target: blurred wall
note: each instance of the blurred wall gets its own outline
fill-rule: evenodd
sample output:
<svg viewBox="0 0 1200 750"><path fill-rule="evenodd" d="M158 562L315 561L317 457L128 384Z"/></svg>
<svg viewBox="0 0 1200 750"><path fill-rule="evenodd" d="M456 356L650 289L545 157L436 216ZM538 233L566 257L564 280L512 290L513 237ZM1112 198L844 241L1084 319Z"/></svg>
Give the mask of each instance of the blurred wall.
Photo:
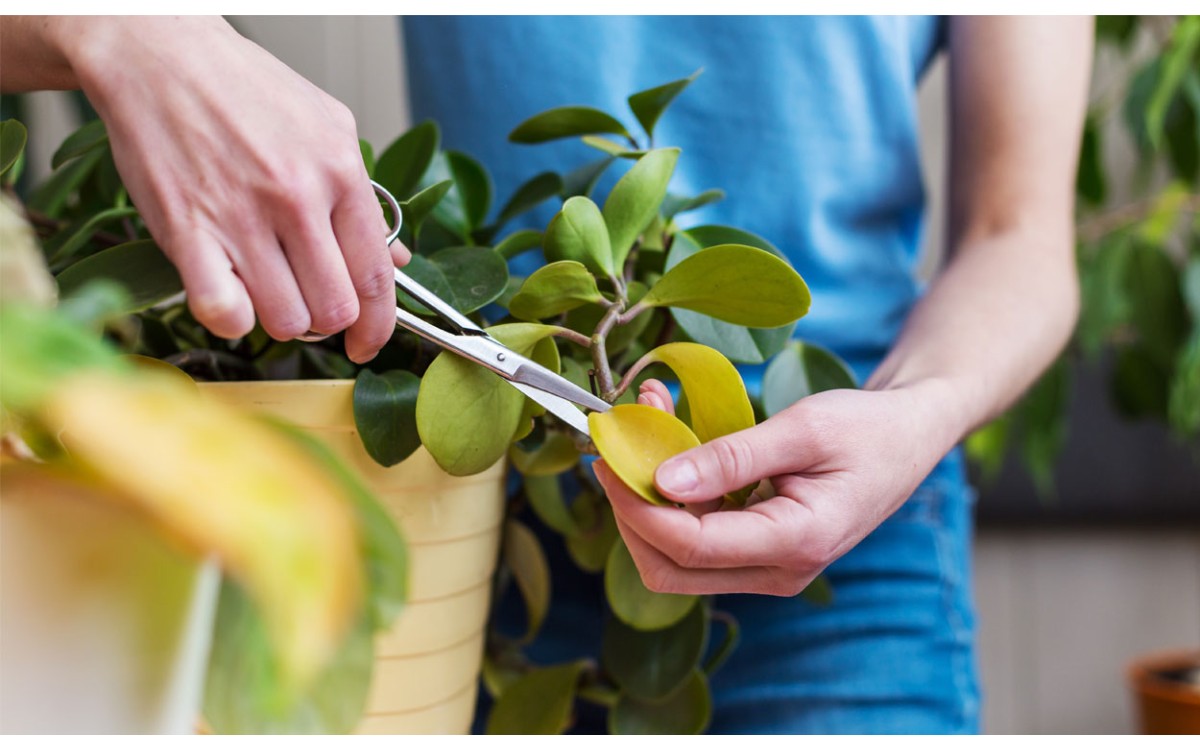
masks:
<svg viewBox="0 0 1200 750"><path fill-rule="evenodd" d="M984 730L993 733L1123 733L1134 729L1132 706L1123 682L1124 667L1135 654L1162 648L1200 647L1200 531L1194 529L1034 528L981 528L978 537L975 574L980 624L980 658L985 693ZM357 116L361 135L380 148L405 129L409 122L399 28L393 17L234 17L230 19L243 32L349 106ZM934 67L920 93L924 161L931 206L925 269L932 272L940 255L944 203L945 61ZM68 133L67 108L53 95L37 95L38 117L54 132ZM45 137L31 156L31 171L45 170L57 138Z"/></svg>

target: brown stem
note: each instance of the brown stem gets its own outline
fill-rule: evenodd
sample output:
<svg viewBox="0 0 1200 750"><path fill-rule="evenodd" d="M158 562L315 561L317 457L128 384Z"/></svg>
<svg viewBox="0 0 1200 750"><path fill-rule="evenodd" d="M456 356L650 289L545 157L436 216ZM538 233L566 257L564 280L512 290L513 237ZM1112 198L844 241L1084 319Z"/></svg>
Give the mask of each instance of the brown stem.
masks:
<svg viewBox="0 0 1200 750"><path fill-rule="evenodd" d="M620 319L624 304L617 303L609 307L602 318L590 340L594 366L600 390L600 396L611 403L616 397L613 392L613 378L607 355L606 344L606 338Z"/></svg>
<svg viewBox="0 0 1200 750"><path fill-rule="evenodd" d="M650 307L640 300L619 316L616 322L617 325L626 325L633 321L635 318Z"/></svg>
<svg viewBox="0 0 1200 750"><path fill-rule="evenodd" d="M1098 240L1112 232L1139 221L1150 215L1158 204L1159 196L1154 196L1102 212L1080 222L1077 226L1077 236L1080 241L1089 244ZM1180 206L1180 211L1195 213L1200 211L1200 195L1189 195Z"/></svg>
<svg viewBox="0 0 1200 750"><path fill-rule="evenodd" d="M551 335L563 338L584 348L590 348L592 344L592 340L584 334L565 328L560 328Z"/></svg>

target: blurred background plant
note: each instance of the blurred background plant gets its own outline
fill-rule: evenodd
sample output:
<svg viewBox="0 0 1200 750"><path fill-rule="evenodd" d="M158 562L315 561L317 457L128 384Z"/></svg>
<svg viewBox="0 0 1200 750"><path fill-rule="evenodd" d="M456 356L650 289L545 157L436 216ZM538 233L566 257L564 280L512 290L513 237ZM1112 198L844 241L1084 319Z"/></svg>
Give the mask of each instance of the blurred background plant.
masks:
<svg viewBox="0 0 1200 750"><path fill-rule="evenodd" d="M1194 445L1200 434L1200 16L1100 16L1096 23L1096 66L1077 175L1077 250L1082 292L1081 316L1069 348L1016 406L967 440L968 453L982 469L985 480L996 478L1009 451L1017 453L1043 499L1055 496L1055 469L1068 438L1068 415L1076 369L1104 367L1112 404L1124 418L1167 424L1176 439ZM1136 168L1128 175L1112 167L1108 139L1128 140L1136 154Z"/></svg>

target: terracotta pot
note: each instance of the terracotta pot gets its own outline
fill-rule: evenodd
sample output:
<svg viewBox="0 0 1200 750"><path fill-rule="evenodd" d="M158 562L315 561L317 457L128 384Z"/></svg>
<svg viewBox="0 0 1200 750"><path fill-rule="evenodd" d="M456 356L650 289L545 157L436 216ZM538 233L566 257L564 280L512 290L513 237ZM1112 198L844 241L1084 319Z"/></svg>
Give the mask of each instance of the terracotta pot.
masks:
<svg viewBox="0 0 1200 750"><path fill-rule="evenodd" d="M352 406L353 380L203 384L202 391L226 403L261 410L292 422L322 440L368 483L399 525L409 546L409 603L390 631L377 638L375 671L366 713L357 731L361 733L464 733L469 730L474 711L492 577L496 564L504 511L504 462L470 477L453 477L442 471L423 448L395 467L382 468L363 449L354 424Z"/></svg>
<svg viewBox="0 0 1200 750"><path fill-rule="evenodd" d="M23 734L191 734L200 709L220 573L215 563L204 563L172 546L155 526L101 486L67 478L38 464L4 466L0 533L0 732Z"/></svg>
<svg viewBox="0 0 1200 750"><path fill-rule="evenodd" d="M1200 734L1200 687L1171 678L1172 675L1181 675L1190 670L1200 669L1200 651L1176 651L1152 654L1138 659L1128 668L1128 678L1136 698L1139 717L1139 727L1142 734Z"/></svg>

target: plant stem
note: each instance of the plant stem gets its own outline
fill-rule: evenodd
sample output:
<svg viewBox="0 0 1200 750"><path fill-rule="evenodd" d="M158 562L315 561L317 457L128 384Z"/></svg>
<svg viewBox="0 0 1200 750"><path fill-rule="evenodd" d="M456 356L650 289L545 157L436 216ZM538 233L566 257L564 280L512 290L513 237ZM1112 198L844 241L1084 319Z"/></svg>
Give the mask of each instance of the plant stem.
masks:
<svg viewBox="0 0 1200 750"><path fill-rule="evenodd" d="M596 375L599 381L600 397L611 403L618 395L614 393L612 372L608 360L606 346L606 339L608 335L619 321L624 307L623 303L619 302L609 307L602 318L591 338L590 343Z"/></svg>
<svg viewBox="0 0 1200 750"><path fill-rule="evenodd" d="M592 344L592 339L583 334L567 328L561 328L554 332L553 335L565 339L582 347L586 348L590 348Z"/></svg>
<svg viewBox="0 0 1200 750"><path fill-rule="evenodd" d="M633 321L636 317L648 309L649 306L640 301L618 316L617 325L626 325Z"/></svg>

